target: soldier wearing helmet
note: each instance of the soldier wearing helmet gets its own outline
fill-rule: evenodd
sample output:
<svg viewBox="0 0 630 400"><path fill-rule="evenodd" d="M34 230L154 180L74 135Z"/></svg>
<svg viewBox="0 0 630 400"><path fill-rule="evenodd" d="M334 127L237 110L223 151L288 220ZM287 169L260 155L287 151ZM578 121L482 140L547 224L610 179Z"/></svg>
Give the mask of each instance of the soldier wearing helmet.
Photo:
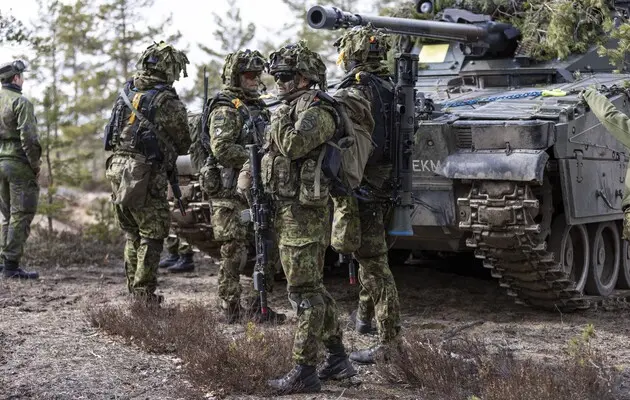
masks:
<svg viewBox="0 0 630 400"><path fill-rule="evenodd" d="M37 209L39 190L37 179L40 169L41 148L37 132L37 123L32 103L22 93L26 64L21 60L16 60L0 66L0 80L2 87L0 95L0 210L3 216L0 241L0 255L2 259L4 276L9 278L30 279L38 279L37 272L27 272L19 267L25 243L29 236L31 223Z"/></svg>
<svg viewBox="0 0 630 400"><path fill-rule="evenodd" d="M170 215L167 199L168 177L177 176L176 161L178 156L187 154L190 142L186 109L172 85L183 70L185 77L188 60L185 54L164 41L150 45L144 52L137 64L137 72L122 88L116 101L105 131L105 150L114 152L106 161L106 176L111 183L113 193L112 197L117 221L127 238L124 253L125 270L128 290L136 298L153 303L159 303L163 300L162 296L154 294L157 288L157 270L164 239L169 235Z"/></svg>
<svg viewBox="0 0 630 400"><path fill-rule="evenodd" d="M340 210L359 220L350 226L358 227L357 233L352 235L352 241L357 246L351 251L359 264L359 280L361 287L355 327L358 332L364 334L372 331L371 322L375 316L379 339L378 345L350 353L350 360L362 363L374 363L379 353L383 352L398 338L400 329L399 304L397 288L388 264L388 250L385 226L390 207L392 163L388 156L382 152L386 140L393 132L386 131L393 126L390 115L384 110L391 110L394 102L394 86L385 62L390 45L388 36L369 25L350 29L334 44L338 49L338 62L347 73L333 96L349 110L355 131L362 131L374 141L376 145L367 161L360 189L364 196L348 198L334 198L335 214ZM343 239L336 237L333 228L332 246ZM344 219L336 214L335 222ZM346 207L336 207L340 203ZM347 212L350 207L354 212ZM368 100L361 103L360 99Z"/></svg>
<svg viewBox="0 0 630 400"><path fill-rule="evenodd" d="M211 197L213 231L214 239L221 243L221 256L218 280L218 294L228 323L237 323L244 315L256 322L268 322L283 323L287 316L279 314L270 309L267 314L260 313L260 299L252 286L245 296L246 309L241 306L240 272L247 260L249 237L249 225L241 219L241 211L248 208L247 201L236 188L239 172L248 159L248 151L245 146L255 142L261 142L269 117L267 107L260 97L261 76L267 65L266 59L259 51L247 49L227 54L221 75L224 86L204 107L210 144L208 151L209 156L200 172L200 179L203 190ZM273 282L273 263L269 262L269 271L265 271L267 291L271 291Z"/></svg>
<svg viewBox="0 0 630 400"><path fill-rule="evenodd" d="M339 125L339 116L330 103L332 99L326 93L326 68L319 55L308 49L304 41L286 46L270 54L270 72L274 77L282 103L272 115L267 151L261 161L262 182L265 192L272 195L275 209L275 226L279 240L280 259L287 279L288 297L299 318L294 338L292 356L295 366L287 375L268 382L271 387L282 394L320 391L322 380L349 378L356 374L345 352L336 303L323 285L322 274L328 234L331 226L328 206L330 182L321 169L327 142L333 138ZM316 367L320 342L327 348L327 356L318 374Z"/></svg>

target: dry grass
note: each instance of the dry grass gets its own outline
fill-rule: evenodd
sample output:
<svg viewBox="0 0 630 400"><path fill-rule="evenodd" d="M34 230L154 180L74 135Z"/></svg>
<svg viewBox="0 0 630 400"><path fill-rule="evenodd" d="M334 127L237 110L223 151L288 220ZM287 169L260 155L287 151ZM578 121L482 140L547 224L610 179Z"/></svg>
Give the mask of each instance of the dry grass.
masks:
<svg viewBox="0 0 630 400"><path fill-rule="evenodd" d="M26 244L23 260L26 265L37 267L53 267L57 265L101 265L106 263L112 258L118 259L122 257L124 244L124 236L120 235L114 240L107 242L101 241L98 237L81 232L77 233L65 232L49 232L45 229L35 227Z"/></svg>
<svg viewBox="0 0 630 400"><path fill-rule="evenodd" d="M478 340L471 338L443 341L413 332L406 334L398 348L393 351L389 363L379 364L377 368L389 382L407 384L420 390L427 399L530 400L562 400L587 399L610 400L618 399L616 389L619 385L620 372L608 366L607 359L589 346L593 328L588 326L582 336L571 340L566 357L554 363L544 363L528 359L516 359L509 350L492 348Z"/></svg>
<svg viewBox="0 0 630 400"><path fill-rule="evenodd" d="M262 329L251 323L247 325L244 333L234 335L224 332L225 326L220 324L214 310L203 304L193 303L185 306L165 307L148 306L138 302L132 302L130 306L108 306L104 308L88 310L88 317L91 325L138 345L149 352L164 353L172 353L181 359L190 381L203 390L211 390L216 393L231 394L271 394L266 384L267 379L286 373L292 366L289 357L292 339L287 332L270 329Z"/></svg>

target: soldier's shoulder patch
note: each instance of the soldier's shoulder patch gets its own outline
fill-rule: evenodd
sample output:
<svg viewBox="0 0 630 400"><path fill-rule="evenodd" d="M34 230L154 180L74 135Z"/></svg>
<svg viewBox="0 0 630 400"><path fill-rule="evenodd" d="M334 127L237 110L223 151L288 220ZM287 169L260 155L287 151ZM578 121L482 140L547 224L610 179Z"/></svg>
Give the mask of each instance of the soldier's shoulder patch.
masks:
<svg viewBox="0 0 630 400"><path fill-rule="evenodd" d="M317 117L315 113L311 111L304 111L300 116L298 120L296 125L296 129L301 132L308 132L312 130L316 127L317 123Z"/></svg>
<svg viewBox="0 0 630 400"><path fill-rule="evenodd" d="M221 113L216 113L212 118L212 120L211 120L214 127L218 127L222 126L226 123L226 119L225 115Z"/></svg>
<svg viewBox="0 0 630 400"><path fill-rule="evenodd" d="M236 98L232 100L232 102L237 109L241 107L242 105L242 103L240 99L238 98Z"/></svg>

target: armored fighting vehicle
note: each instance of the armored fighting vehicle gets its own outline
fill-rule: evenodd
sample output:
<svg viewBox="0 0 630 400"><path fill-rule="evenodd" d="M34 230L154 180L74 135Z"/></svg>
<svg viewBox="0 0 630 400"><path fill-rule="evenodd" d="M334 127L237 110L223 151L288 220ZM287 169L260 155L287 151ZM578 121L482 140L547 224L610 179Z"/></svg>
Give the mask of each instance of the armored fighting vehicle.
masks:
<svg viewBox="0 0 630 400"><path fill-rule="evenodd" d="M551 310L571 311L588 308L602 299L626 296L630 287L630 256L628 242L621 238L623 212L621 207L629 151L607 131L579 98L580 91L589 86L598 86L624 113L630 111L629 92L623 87L630 75L616 73L608 58L598 55L595 45L582 54L573 54L561 60L539 61L518 54L520 33L514 26L493 21L490 17L459 9L446 9L436 16L439 20L424 20L352 14L334 7L314 6L307 13L308 24L314 29L337 29L369 24L396 34L431 38L433 43L417 45L409 51L418 54L420 66L417 78L417 125L413 147L412 219L413 236L395 238L392 248L418 255L442 255L466 253L483 260L483 264L518 303ZM425 12L433 6L431 1L419 1L417 12ZM627 9L611 9L620 19L627 18ZM605 46L616 46L611 39Z"/></svg>

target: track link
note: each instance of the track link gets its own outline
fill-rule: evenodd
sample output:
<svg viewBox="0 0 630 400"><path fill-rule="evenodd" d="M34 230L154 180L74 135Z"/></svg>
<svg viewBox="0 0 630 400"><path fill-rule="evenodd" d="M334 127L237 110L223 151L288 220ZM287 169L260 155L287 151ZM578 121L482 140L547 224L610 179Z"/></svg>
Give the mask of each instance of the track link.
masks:
<svg viewBox="0 0 630 400"><path fill-rule="evenodd" d="M520 182L477 181L473 183L467 197L458 198L461 221L459 225L460 229L471 232L472 236L466 242L467 246L474 249L475 256L483 260L484 267L491 269L492 276L498 279L500 286L506 289L509 296L513 296L517 303L543 309L567 312L590 308L610 299L583 295L555 258L553 252L547 250L546 240L549 235L553 210L551 198L551 188L549 184L538 186ZM616 291L613 296L624 302L630 291Z"/></svg>

